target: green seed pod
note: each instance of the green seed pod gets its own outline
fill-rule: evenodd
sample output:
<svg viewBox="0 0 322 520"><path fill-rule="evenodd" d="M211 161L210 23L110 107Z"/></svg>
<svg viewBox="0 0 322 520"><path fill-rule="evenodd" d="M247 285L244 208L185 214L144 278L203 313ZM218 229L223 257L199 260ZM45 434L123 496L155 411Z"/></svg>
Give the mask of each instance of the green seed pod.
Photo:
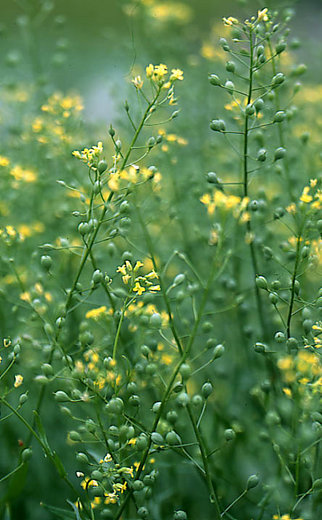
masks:
<svg viewBox="0 0 322 520"><path fill-rule="evenodd" d="M34 382L38 383L42 385L45 385L49 383L49 382L48 378L45 375L41 374L39 375L38 375L34 378Z"/></svg>
<svg viewBox="0 0 322 520"><path fill-rule="evenodd" d="M134 407L136 407L140 406L140 397L138 395L134 394L130 396L129 400L129 404Z"/></svg>
<svg viewBox="0 0 322 520"><path fill-rule="evenodd" d="M224 132L226 128L225 122L223 120L217 119L219 120L212 120L210 127L213 131Z"/></svg>
<svg viewBox="0 0 322 520"><path fill-rule="evenodd" d="M101 480L103 476L101 472L98 470L93 470L91 473L91 475L92 479L100 481Z"/></svg>
<svg viewBox="0 0 322 520"><path fill-rule="evenodd" d="M210 74L208 77L209 82L213 85L215 86L219 86L221 84L220 79L216 74Z"/></svg>
<svg viewBox="0 0 322 520"><path fill-rule="evenodd" d="M186 277L185 276L183 273L179 273L181 274L176 275L173 281L173 285L177 286L183 283L184 282Z"/></svg>
<svg viewBox="0 0 322 520"><path fill-rule="evenodd" d="M281 53L285 50L287 45L285 41L280 41L282 42L279 42L276 46L275 50L276 54L280 54Z"/></svg>
<svg viewBox="0 0 322 520"><path fill-rule="evenodd" d="M262 148L258 151L257 156L257 160L261 162L265 162L267 158L267 150L263 148Z"/></svg>
<svg viewBox="0 0 322 520"><path fill-rule="evenodd" d="M105 172L107 168L107 166L108 166L106 161L104 160L100 160L98 163L98 164L97 168L99 173L101 174Z"/></svg>
<svg viewBox="0 0 322 520"><path fill-rule="evenodd" d="M25 392L24 394L21 394L19 398L19 404L22 405L28 400L28 396Z"/></svg>
<svg viewBox="0 0 322 520"><path fill-rule="evenodd" d="M139 492L140 490L141 492L144 487L144 485L142 481L140 480L135 480L132 485L132 489L135 491Z"/></svg>
<svg viewBox="0 0 322 520"><path fill-rule="evenodd" d="M162 435L157 432L152 432L151 437L152 442L157 445L163 445L164 443L164 439Z"/></svg>
<svg viewBox="0 0 322 520"><path fill-rule="evenodd" d="M180 368L180 373L183 378L185 380L189 378L191 374L191 368L189 364L183 363Z"/></svg>
<svg viewBox="0 0 322 520"><path fill-rule="evenodd" d="M258 112L262 111L265 105L264 100L261 98L257 99L254 103L254 105L256 109Z"/></svg>
<svg viewBox="0 0 322 520"><path fill-rule="evenodd" d="M74 442L79 442L81 441L81 437L79 433L80 432L74 431L70 431L69 434L69 438Z"/></svg>
<svg viewBox="0 0 322 520"><path fill-rule="evenodd" d="M191 401L193 406L198 407L202 405L203 403L203 399L201 395L199 394L195 394L192 398L192 400Z"/></svg>
<svg viewBox="0 0 322 520"><path fill-rule="evenodd" d="M275 122L280 123L284 121L286 116L286 113L283 111L279 111L275 113L273 121L275 124Z"/></svg>
<svg viewBox="0 0 322 520"><path fill-rule="evenodd" d="M255 111L255 108L253 104L248 104L246 107L245 112L247 116L251 116L254 115Z"/></svg>
<svg viewBox="0 0 322 520"><path fill-rule="evenodd" d="M180 407L184 407L188 404L190 400L189 395L185 392L181 392L176 398L176 404Z"/></svg>
<svg viewBox="0 0 322 520"><path fill-rule="evenodd" d="M170 119L174 119L178 117L179 113L179 111L177 110L175 111L171 114L171 115Z"/></svg>
<svg viewBox="0 0 322 520"><path fill-rule="evenodd" d="M304 246L302 249L301 254L302 259L304 259L308 257L310 253L310 248L308 246Z"/></svg>
<svg viewBox="0 0 322 520"><path fill-rule="evenodd" d="M53 374L54 370L52 366L48 363L44 363L41 365L41 369L45 376L51 376Z"/></svg>
<svg viewBox="0 0 322 520"><path fill-rule="evenodd" d="M115 141L115 148L117 152L121 151L122 147L122 143L121 140L119 140L119 139Z"/></svg>
<svg viewBox="0 0 322 520"><path fill-rule="evenodd" d="M292 75L299 76L304 74L307 70L307 66L304 64L299 64L296 68L292 70Z"/></svg>
<svg viewBox="0 0 322 520"><path fill-rule="evenodd" d="M249 209L253 212L257 212L258 208L258 202L257 200L253 200L251 201L250 201L249 205Z"/></svg>
<svg viewBox="0 0 322 520"><path fill-rule="evenodd" d="M219 358L224 354L225 350L225 349L224 345L220 344L219 344L214 348L213 353L213 358L211 359L215 360Z"/></svg>
<svg viewBox="0 0 322 520"><path fill-rule="evenodd" d="M279 298L278 297L277 293L273 292L272 291L269 295L269 298L272 304L275 305L277 304Z"/></svg>
<svg viewBox="0 0 322 520"><path fill-rule="evenodd" d="M289 349L292 349L297 350L298 348L298 341L295 337L291 337L287 339L286 344Z"/></svg>
<svg viewBox="0 0 322 520"><path fill-rule="evenodd" d="M68 395L63 391L57 391L54 393L54 397L57 402L66 402L70 401L70 399Z"/></svg>
<svg viewBox="0 0 322 520"><path fill-rule="evenodd" d="M228 80L229 81L226 81L225 85L224 85L226 89L227 89L230 94L233 94L235 87L234 83L233 82Z"/></svg>
<svg viewBox="0 0 322 520"><path fill-rule="evenodd" d="M271 286L274 291L278 291L279 290L281 286L281 282L278 280L274 280L271 284Z"/></svg>
<svg viewBox="0 0 322 520"><path fill-rule="evenodd" d="M178 445L182 442L180 437L176 432L172 430L167 433L165 439L167 444L168 444L171 446Z"/></svg>
<svg viewBox="0 0 322 520"><path fill-rule="evenodd" d="M98 284L102 282L103 280L103 273L98 269L96 270L95 270L92 276L92 281L95 283L93 284Z"/></svg>
<svg viewBox="0 0 322 520"><path fill-rule="evenodd" d="M117 397L111 399L108 404L109 406L108 411L113 414L118 415L119 415L123 412L124 406L123 400L121 398Z"/></svg>
<svg viewBox="0 0 322 520"><path fill-rule="evenodd" d="M285 75L282 73L277 73L272 79L271 84L273 89L274 88L275 88L282 84L285 80Z"/></svg>
<svg viewBox="0 0 322 520"><path fill-rule="evenodd" d="M274 156L274 160L276 161L284 158L286 154L286 149L282 147L278 147L275 151Z"/></svg>
<svg viewBox="0 0 322 520"><path fill-rule="evenodd" d="M228 442L234 440L236 436L236 434L234 430L232 429L226 429L224 432L224 436L226 441Z"/></svg>
<svg viewBox="0 0 322 520"><path fill-rule="evenodd" d="M89 233L90 229L90 228L87 222L81 222L78 227L78 229L79 233L83 236Z"/></svg>
<svg viewBox="0 0 322 520"><path fill-rule="evenodd" d="M257 50L257 56L263 55L265 53L265 49L263 45L258 45Z"/></svg>
<svg viewBox="0 0 322 520"><path fill-rule="evenodd" d="M176 423L178 419L178 415L176 411L172 410L166 414L166 418L167 420L170 424L174 424Z"/></svg>
<svg viewBox="0 0 322 520"><path fill-rule="evenodd" d="M27 462L32 456L32 450L31 448L27 448L22 451L21 456L22 462Z"/></svg>
<svg viewBox="0 0 322 520"><path fill-rule="evenodd" d="M153 328L160 329L162 325L162 319L159 313L153 313L150 318L150 326Z"/></svg>
<svg viewBox="0 0 322 520"><path fill-rule="evenodd" d="M283 332L279 331L280 332L276 332L276 334L274 336L275 341L278 343L284 343L286 340L285 334Z"/></svg>
<svg viewBox="0 0 322 520"><path fill-rule="evenodd" d="M178 510L174 512L173 520L187 520L187 514L182 510Z"/></svg>
<svg viewBox="0 0 322 520"><path fill-rule="evenodd" d="M155 138L152 135L148 140L147 145L149 149L153 148L155 146L156 142Z"/></svg>
<svg viewBox="0 0 322 520"><path fill-rule="evenodd" d="M234 62L232 61L228 61L226 64L226 70L229 72L234 73L236 69L236 66Z"/></svg>
<svg viewBox="0 0 322 520"><path fill-rule="evenodd" d="M251 489L256 487L259 483L259 478L256 474L252 475L248 478L246 486L247 491Z"/></svg>
<svg viewBox="0 0 322 520"><path fill-rule="evenodd" d="M162 401L157 401L159 402L155 402L152 407L153 414L154 412L156 415L159 411L162 403L160 402Z"/></svg>
<svg viewBox="0 0 322 520"><path fill-rule="evenodd" d="M267 346L265 344L258 342L256 342L254 346L254 349L256 353L265 354L267 350Z"/></svg>
<svg viewBox="0 0 322 520"><path fill-rule="evenodd" d="M147 508L143 506L137 510L137 512L138 516L144 520L147 520L149 516L149 512Z"/></svg>
<svg viewBox="0 0 322 520"><path fill-rule="evenodd" d="M41 262L42 267L44 267L48 272L51 267L53 262L51 256L47 255L43 255L40 260Z"/></svg>
<svg viewBox="0 0 322 520"><path fill-rule="evenodd" d="M156 374L158 368L156 364L154 363L148 363L145 368L145 371L147 375L151 376L155 374Z"/></svg>
<svg viewBox="0 0 322 520"><path fill-rule="evenodd" d="M135 446L136 446L138 450L142 451L145 450L148 444L148 439L146 435L147 434L139 434L141 435L137 438Z"/></svg>
<svg viewBox="0 0 322 520"><path fill-rule="evenodd" d="M81 463L87 463L85 464L89 463L89 462L88 458L86 454L82 452L78 452L76 456L76 460Z"/></svg>
<svg viewBox="0 0 322 520"><path fill-rule="evenodd" d="M224 38L220 38L219 43L223 49L223 50L227 52L231 49L230 48L226 39Z"/></svg>
<svg viewBox="0 0 322 520"><path fill-rule="evenodd" d="M268 284L266 278L263 276L256 276L255 282L257 287L262 289L266 289L268 288Z"/></svg>
<svg viewBox="0 0 322 520"><path fill-rule="evenodd" d="M209 382L207 382L203 384L201 391L204 398L206 399L210 396L213 391L213 385Z"/></svg>

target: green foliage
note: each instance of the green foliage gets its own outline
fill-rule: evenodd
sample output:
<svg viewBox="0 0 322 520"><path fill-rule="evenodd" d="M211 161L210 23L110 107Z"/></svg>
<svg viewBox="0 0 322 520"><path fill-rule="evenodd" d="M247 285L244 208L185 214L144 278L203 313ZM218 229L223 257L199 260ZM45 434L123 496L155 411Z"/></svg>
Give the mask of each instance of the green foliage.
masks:
<svg viewBox="0 0 322 520"><path fill-rule="evenodd" d="M83 102L79 94L58 92L39 69L39 54L31 38L38 27L63 26L62 16L50 17L54 3L20 2L24 13L18 20L29 52L33 80L22 85L23 67L16 52L7 55L8 81L0 88L1 109L11 123L2 120L0 154L1 186L0 219L1 282L0 293L1 343L0 389L2 449L0 461L0 519L72 518L77 520L124 519L185 520L195 518L277 520L313 520L321 516L321 335L322 331L321 244L321 158L319 148L322 87L298 83L307 66L296 61L294 40L290 36L291 11L262 9L249 19L225 17L218 44L199 40L200 54L191 54L189 71L148 58L145 69L136 64L126 89L122 115L114 124L89 124L83 116ZM123 16L134 24L151 23L157 36L148 50L158 56L160 40L169 49L177 29L191 23L193 10L188 3L147 1L123 3ZM68 42L60 35L52 63L59 68L67 60Z"/></svg>

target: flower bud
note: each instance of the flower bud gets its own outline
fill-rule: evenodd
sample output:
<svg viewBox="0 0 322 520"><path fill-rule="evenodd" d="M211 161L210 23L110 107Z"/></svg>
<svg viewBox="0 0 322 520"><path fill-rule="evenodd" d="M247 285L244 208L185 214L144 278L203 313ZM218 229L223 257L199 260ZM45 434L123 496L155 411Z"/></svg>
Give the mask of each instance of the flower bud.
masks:
<svg viewBox="0 0 322 520"><path fill-rule="evenodd" d="M214 348L213 353L213 360L220 358L224 354L225 350L225 349L224 345L220 344L219 344Z"/></svg>
<svg viewBox="0 0 322 520"><path fill-rule="evenodd" d="M173 520L187 520L187 514L182 510L178 510L174 512Z"/></svg>
<svg viewBox="0 0 322 520"><path fill-rule="evenodd" d="M226 81L225 85L224 85L226 89L227 89L230 94L232 94L235 88L234 84L233 82L228 80L229 81Z"/></svg>
<svg viewBox="0 0 322 520"><path fill-rule="evenodd" d="M31 448L27 448L23 450L21 454L21 458L23 462L26 462L31 458L32 454L32 450Z"/></svg>
<svg viewBox="0 0 322 520"><path fill-rule="evenodd" d="M63 391L56 391L54 394L54 396L55 400L59 402L63 402L70 401L70 399L68 395Z"/></svg>

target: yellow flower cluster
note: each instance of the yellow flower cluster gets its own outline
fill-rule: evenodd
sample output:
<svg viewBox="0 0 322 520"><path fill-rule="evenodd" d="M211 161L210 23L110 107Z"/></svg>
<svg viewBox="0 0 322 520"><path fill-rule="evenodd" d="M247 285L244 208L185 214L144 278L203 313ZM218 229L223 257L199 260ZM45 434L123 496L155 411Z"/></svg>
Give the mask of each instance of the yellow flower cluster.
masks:
<svg viewBox="0 0 322 520"><path fill-rule="evenodd" d="M23 169L21 166L17 165L10 170L10 175L18 182L22 181L24 182L31 183L36 181L37 177L36 173L34 171L27 169Z"/></svg>
<svg viewBox="0 0 322 520"><path fill-rule="evenodd" d="M49 113L55 115L61 115L65 118L69 118L73 113L77 113L83 110L83 104L80 96L76 95L69 95L65 96L61 93L57 92L50 96L47 102L41 106L41 111Z"/></svg>
<svg viewBox="0 0 322 520"><path fill-rule="evenodd" d="M100 159L103 152L103 145L101 141L99 141L98 144L89 149L88 148L84 148L81 152L77 151L72 151L72 155L79 159L86 164L91 168L96 168L99 160Z"/></svg>
<svg viewBox="0 0 322 520"><path fill-rule="evenodd" d="M165 64L161 64L157 65L149 64L146 68L146 77L159 85L161 85L165 88L170 88L173 83L178 80L181 81L183 80L183 71L180 69L172 69L169 79L168 77L168 69Z"/></svg>
<svg viewBox="0 0 322 520"><path fill-rule="evenodd" d="M309 186L305 186L299 200L302 202L310 205L312 209L321 209L322 207L322 191L319 189L315 189L317 185L317 179L312 179L310 180L310 184Z"/></svg>
<svg viewBox="0 0 322 520"><path fill-rule="evenodd" d="M152 186L153 190L157 191L160 187L160 182L162 178L161 174L158 172L153 172L148 168L144 166L131 165L127 170L123 170L112 173L110 173L108 182L108 186L110 190L115 192L125 187L129 184L135 184L142 183L150 179L152 182Z"/></svg>
<svg viewBox="0 0 322 520"><path fill-rule="evenodd" d="M152 293L160 292L160 285L158 284L154 285L151 279L158 279L157 273L153 270L149 273L144 276L137 276L138 271L144 264L140 261L136 262L135 266L132 266L131 262L127 260L123 265L118 267L116 271L122 274L122 279L124 284L129 285L129 290L139 296L143 294L147 290Z"/></svg>
<svg viewBox="0 0 322 520"><path fill-rule="evenodd" d="M319 356L314 353L307 350L301 350L295 358L289 355L279 359L278 364L279 369L282 371L285 382L289 384L297 382L303 387L309 384L308 388L314 392L316 391L321 392L322 386L322 367Z"/></svg>
<svg viewBox="0 0 322 520"><path fill-rule="evenodd" d="M246 208L249 202L249 198L246 197L242 198L238 196L232 195L227 195L219 190L215 190L211 196L209 193L204 194L199 200L207 207L208 215L213 215L217 207L228 211L233 210L234 217L237 219ZM248 214L246 212L246 218L248 218Z"/></svg>

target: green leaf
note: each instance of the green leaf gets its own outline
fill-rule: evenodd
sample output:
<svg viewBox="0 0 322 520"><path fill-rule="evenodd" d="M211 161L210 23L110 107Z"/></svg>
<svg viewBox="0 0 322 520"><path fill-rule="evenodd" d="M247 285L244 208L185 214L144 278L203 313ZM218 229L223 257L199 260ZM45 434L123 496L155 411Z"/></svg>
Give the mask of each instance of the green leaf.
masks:
<svg viewBox="0 0 322 520"><path fill-rule="evenodd" d="M33 412L34 414L38 432L40 440L41 440L43 449L47 455L47 456L52 457L53 453L49 445L46 433L38 413L35 409Z"/></svg>

